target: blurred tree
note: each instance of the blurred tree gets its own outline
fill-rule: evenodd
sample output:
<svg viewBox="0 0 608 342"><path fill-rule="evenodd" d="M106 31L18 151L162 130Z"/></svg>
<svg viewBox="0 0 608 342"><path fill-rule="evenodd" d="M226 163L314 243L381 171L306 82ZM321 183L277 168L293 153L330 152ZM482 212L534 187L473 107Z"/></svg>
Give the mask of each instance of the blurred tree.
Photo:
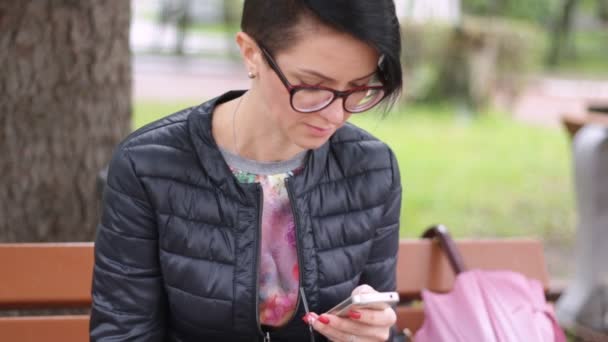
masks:
<svg viewBox="0 0 608 342"><path fill-rule="evenodd" d="M558 7L557 0L536 0L532 1L526 0L463 0L462 4L465 13L484 16L499 16L525 20L544 25L549 24L549 20Z"/></svg>
<svg viewBox="0 0 608 342"><path fill-rule="evenodd" d="M601 20L608 23L608 0L598 0L598 8L599 16Z"/></svg>
<svg viewBox="0 0 608 342"><path fill-rule="evenodd" d="M235 27L238 25L241 18L241 12L243 4L241 0L222 0L223 12L223 16L225 25L230 28Z"/></svg>
<svg viewBox="0 0 608 342"><path fill-rule="evenodd" d="M161 0L158 21L163 28L169 25L175 25L175 40L174 53L180 55L184 55L184 46L188 31L194 22L191 14L192 4L191 0Z"/></svg>
<svg viewBox="0 0 608 342"><path fill-rule="evenodd" d="M555 20L552 32L551 46L547 61L549 66L556 66L562 57L565 47L567 47L571 29L572 27L572 23L578 0L563 0L562 6L557 20Z"/></svg>
<svg viewBox="0 0 608 342"><path fill-rule="evenodd" d="M465 16L456 27L442 25L416 24L406 23L402 24L403 50L402 58L407 85L406 99L431 103L447 100L460 106L459 114L472 114L484 111L485 107L490 104L496 91L500 91L512 100L516 98L530 72L538 69L540 62L542 36L536 26L519 20L491 17Z"/></svg>
<svg viewBox="0 0 608 342"><path fill-rule="evenodd" d="M243 4L243 0L222 0L223 19L223 23L226 31L227 37L226 44L227 42L227 48L226 46L228 56L232 58L237 58L239 57L237 45L234 42L234 37L239 28Z"/></svg>
<svg viewBox="0 0 608 342"><path fill-rule="evenodd" d="M191 14L191 6L192 4L190 0L182 0L178 1L177 12L177 33L176 40L175 53L179 55L184 55L184 46L188 30L189 30L193 22Z"/></svg>
<svg viewBox="0 0 608 342"><path fill-rule="evenodd" d="M130 2L121 0L101 1L81 0L0 1L0 114L0 241L79 241L92 239L98 219L99 204L95 186L97 173L108 162L113 148L130 130L131 90L131 74L129 42Z"/></svg>

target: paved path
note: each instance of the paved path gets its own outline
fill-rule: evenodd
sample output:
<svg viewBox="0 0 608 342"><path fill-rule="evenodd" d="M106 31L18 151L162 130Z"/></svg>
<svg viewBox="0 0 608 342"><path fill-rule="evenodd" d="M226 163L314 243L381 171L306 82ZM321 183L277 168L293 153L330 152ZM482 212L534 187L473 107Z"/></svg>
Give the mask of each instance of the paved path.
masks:
<svg viewBox="0 0 608 342"><path fill-rule="evenodd" d="M170 101L183 100L202 100L211 98L231 89L246 89L250 84L245 70L240 61L214 59L199 57L188 57L135 55L133 65L134 79L133 86L135 99L140 100ZM559 126L561 114L584 115L587 103L598 103L608 105L608 80L579 80L542 77L531 82L511 106L514 118L528 123L552 126Z"/></svg>
<svg viewBox="0 0 608 342"><path fill-rule="evenodd" d="M184 43L185 57L178 57L170 55L173 51L176 39L176 28L170 25L163 26L153 20L151 15L158 10L159 0L142 2L133 2L133 19L130 32L131 49L134 53L133 64L133 93L136 100L173 101L193 100L202 101L216 96L227 90L249 88L249 82L241 62L232 60L223 56L235 55L236 44L226 36L218 33L193 31L188 34Z"/></svg>
<svg viewBox="0 0 608 342"><path fill-rule="evenodd" d="M133 92L135 100L148 100L166 102L185 100L205 100L219 95L227 90L240 89L248 89L249 81L244 67L238 62L233 61L213 60L194 57L152 56L136 55L133 60Z"/></svg>
<svg viewBox="0 0 608 342"><path fill-rule="evenodd" d="M529 123L555 126L560 124L560 115L567 114L577 116L583 116L587 110L586 106L590 103L598 104L608 106L608 80L587 80L563 79L548 77L544 77L531 82L524 90L515 103L513 107L513 114L515 118Z"/></svg>

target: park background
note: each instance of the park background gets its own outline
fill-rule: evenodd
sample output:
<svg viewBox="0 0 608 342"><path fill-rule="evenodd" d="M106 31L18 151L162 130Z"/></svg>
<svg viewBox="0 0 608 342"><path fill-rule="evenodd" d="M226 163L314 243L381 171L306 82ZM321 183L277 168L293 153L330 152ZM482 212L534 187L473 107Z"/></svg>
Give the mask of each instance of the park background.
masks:
<svg viewBox="0 0 608 342"><path fill-rule="evenodd" d="M404 94L387 115L377 111L353 117L352 121L389 143L399 159L404 189L401 236L416 237L430 224L445 223L456 237L538 237L544 240L550 273L555 282L566 282L573 274L577 220L570 135L563 125L563 116L584 120L591 107L608 107L608 0L397 0L403 36ZM0 242L93 241L99 216L100 180L114 148L130 132L168 114L201 103L231 89L246 89L249 84L233 40L240 20L241 0L198 0L64 1L0 2Z"/></svg>
<svg viewBox="0 0 608 342"><path fill-rule="evenodd" d="M606 1L582 1L574 3L549 0L531 2L514 0L436 1L396 1L403 29L403 59L406 81L401 102L387 115L372 112L353 117L352 121L388 143L395 152L399 161L404 185L401 232L403 237L416 237L430 224L445 223L456 237L502 237L532 236L544 239L550 272L559 284L565 282L573 272L576 213L572 170L571 137L562 125L562 115L581 117L587 112L587 106L608 104L608 23L606 19ZM168 114L197 104L226 90L247 88L249 84L233 40L240 17L240 1L143 1L134 3L130 42L134 53L134 82L133 129ZM461 36L454 33L456 27L463 28ZM186 12L192 15L185 19L180 15Z"/></svg>

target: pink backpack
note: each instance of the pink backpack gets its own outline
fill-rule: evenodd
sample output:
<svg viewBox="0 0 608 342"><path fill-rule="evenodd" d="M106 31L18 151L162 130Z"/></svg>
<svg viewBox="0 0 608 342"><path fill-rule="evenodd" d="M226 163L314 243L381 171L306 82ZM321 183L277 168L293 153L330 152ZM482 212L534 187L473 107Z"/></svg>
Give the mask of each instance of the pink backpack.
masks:
<svg viewBox="0 0 608 342"><path fill-rule="evenodd" d="M452 267L457 275L452 292L445 294L439 294L424 290L422 294L425 308L425 322L414 338L414 342L439 342L443 341L456 342L482 341L487 342L566 342L565 334L557 323L552 307L546 302L542 286L539 281L527 278L521 274L509 271L497 271L465 270L464 263L445 226L437 226L429 229L423 236L429 238L438 238L441 246L448 258Z"/></svg>

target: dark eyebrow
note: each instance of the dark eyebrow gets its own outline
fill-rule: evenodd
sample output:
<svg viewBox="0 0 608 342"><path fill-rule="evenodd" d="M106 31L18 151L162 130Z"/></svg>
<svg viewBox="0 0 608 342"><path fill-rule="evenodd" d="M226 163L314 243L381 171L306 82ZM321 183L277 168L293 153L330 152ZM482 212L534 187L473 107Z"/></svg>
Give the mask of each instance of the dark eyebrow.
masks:
<svg viewBox="0 0 608 342"><path fill-rule="evenodd" d="M332 82L337 82L336 80L328 76L322 74L316 71L312 70L299 68L298 71L306 73L315 76L324 80ZM373 72L369 74L351 81L348 83L351 83L365 79L370 77L376 74L377 70L374 70Z"/></svg>

